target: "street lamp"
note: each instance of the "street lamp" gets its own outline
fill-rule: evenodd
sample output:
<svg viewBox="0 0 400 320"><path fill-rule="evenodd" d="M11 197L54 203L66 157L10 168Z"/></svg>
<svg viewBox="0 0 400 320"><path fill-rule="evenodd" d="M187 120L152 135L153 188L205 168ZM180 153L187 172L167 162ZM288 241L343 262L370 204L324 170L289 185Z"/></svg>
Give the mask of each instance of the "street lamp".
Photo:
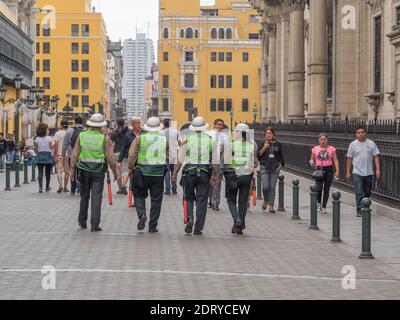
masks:
<svg viewBox="0 0 400 320"><path fill-rule="evenodd" d="M233 116L234 118L233 108L231 108L230 113L230 121L231 133L233 133Z"/></svg>
<svg viewBox="0 0 400 320"><path fill-rule="evenodd" d="M253 109L253 127L255 126L257 118L258 111L258 107L256 103L255 102Z"/></svg>

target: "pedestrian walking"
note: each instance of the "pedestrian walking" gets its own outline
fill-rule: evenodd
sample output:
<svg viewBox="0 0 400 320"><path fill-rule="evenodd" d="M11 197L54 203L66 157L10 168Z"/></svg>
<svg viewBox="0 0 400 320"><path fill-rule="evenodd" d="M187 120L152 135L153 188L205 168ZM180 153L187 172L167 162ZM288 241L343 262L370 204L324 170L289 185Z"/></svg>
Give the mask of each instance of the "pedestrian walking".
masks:
<svg viewBox="0 0 400 320"><path fill-rule="evenodd" d="M220 169L218 177L216 182L214 186L210 185L209 190L209 202L208 207L215 211L219 211L219 209L221 198L221 193L223 176L224 162L224 158L219 156L224 153L224 149L228 147L230 143L228 135L223 132L225 125L224 121L221 119L216 119L214 122L214 126L213 130L208 133L213 138L213 142L216 146L217 150L216 154L219 159L217 160L220 164Z"/></svg>
<svg viewBox="0 0 400 320"><path fill-rule="evenodd" d="M380 153L376 143L367 138L367 129L363 126L356 127L356 140L350 144L347 155L347 166L346 177L349 181L352 177L355 188L355 190L357 213L357 217L361 217L362 201L363 198L370 198L371 196L373 186L374 174L377 180L379 180L381 176L380 157ZM351 174L351 168L353 169Z"/></svg>
<svg viewBox="0 0 400 320"><path fill-rule="evenodd" d="M131 117L131 125L132 129L127 132L123 138L120 153L118 160L117 168L119 176L122 182L122 194L127 195L128 193L126 186L129 178L128 171L129 171L128 166L128 158L129 152L131 145L135 138L142 134L141 123L141 117ZM133 181L130 181L131 186Z"/></svg>
<svg viewBox="0 0 400 320"><path fill-rule="evenodd" d="M262 206L262 210L267 210L271 213L276 213L274 208L276 195L276 187L280 172L282 168L285 164L282 146L280 142L276 138L276 131L270 127L265 130L265 140L259 145L257 153L260 164L260 172L262 181L264 202Z"/></svg>
<svg viewBox="0 0 400 320"><path fill-rule="evenodd" d="M116 166L111 146L107 145L106 137L102 130L107 124L104 118L101 114L93 114L87 124L89 130L80 132L73 151L71 159L71 170L77 170L77 177L81 184L81 198L78 222L81 229L87 229L87 225L89 202L91 199L91 231L96 232L103 231L100 227L101 217L101 208L105 177L109 165L114 175L115 180L117 177Z"/></svg>
<svg viewBox="0 0 400 320"><path fill-rule="evenodd" d="M257 147L255 143L250 140L250 129L248 125L240 123L235 127L235 138L232 143L230 152L231 156L229 164L224 172L226 184L226 195L229 209L231 213L233 220L232 234L243 235L243 231L246 227L245 221L248 208L248 201L255 169L259 164L257 156Z"/></svg>
<svg viewBox="0 0 400 320"><path fill-rule="evenodd" d="M9 134L8 136L7 143L7 150L6 154L7 162L13 162L15 155L15 139L13 134Z"/></svg>
<svg viewBox="0 0 400 320"><path fill-rule="evenodd" d="M123 141L125 136L128 132L129 130L127 126L125 124L125 120L123 119L118 119L117 122L117 126L111 135L111 140L113 144L113 150L115 158L115 161L118 162L123 146ZM123 183L123 174L122 170L117 170L118 175L117 182L119 189L116 194L126 194L127 192L126 187L126 183L127 182Z"/></svg>
<svg viewBox="0 0 400 320"><path fill-rule="evenodd" d="M146 208L146 198L150 195L151 202L149 228L150 233L158 233L158 222L160 215L163 197L164 177L167 168L168 158L168 142L166 136L161 133L163 126L158 118L152 116L144 126L145 133L136 137L131 146L129 153L129 160L128 165L133 181L133 190L135 205L139 221L137 227L138 230L144 230L147 219Z"/></svg>
<svg viewBox="0 0 400 320"><path fill-rule="evenodd" d="M51 189L50 187L51 171L55 163L53 156L52 150L54 150L54 146L53 139L49 134L49 130L47 125L42 123L38 126L36 134L35 145L35 153L37 154L36 163L38 169L38 173L39 193L43 193L43 178L45 173L46 183L46 187L45 191L49 193Z"/></svg>
<svg viewBox="0 0 400 320"><path fill-rule="evenodd" d="M5 166L6 157L7 147L7 142L5 138L3 133L0 133L0 172L4 172Z"/></svg>
<svg viewBox="0 0 400 320"><path fill-rule="evenodd" d="M188 129L192 132L186 136L179 151L177 164L174 171L173 181L177 181L177 176L184 163L181 185L184 191L184 197L187 202L187 210L188 218L185 231L188 234L192 233L194 224L194 204L196 204L196 221L194 231L194 235L202 235L205 223L207 211L207 204L210 181L214 185L218 179L219 171L219 166L216 155L216 147L213 143L212 138L204 132L210 127L203 117L196 117Z"/></svg>
<svg viewBox="0 0 400 320"><path fill-rule="evenodd" d="M68 164L70 168L69 176L71 183L71 195L80 194L80 183L77 178L73 179L71 178L76 176L76 172L71 170L71 159L74 147L79 136L81 132L85 130L85 128L83 125L83 118L77 114L74 119L74 126L68 129L64 137L62 151L62 155L68 160Z"/></svg>
<svg viewBox="0 0 400 320"><path fill-rule="evenodd" d="M57 193L68 193L70 192L67 187L69 182L69 170L70 172L69 164L69 160L67 156L63 156L63 150L64 140L68 127L68 121L64 120L61 123L61 129L54 135L54 139L55 145L54 149L56 161L56 166L57 178L59 186Z"/></svg>
<svg viewBox="0 0 400 320"><path fill-rule="evenodd" d="M329 138L327 134L323 133L319 135L319 145L313 148L311 154L310 165L315 169L313 176L318 187L318 207L321 214L327 214L327 205L329 200L330 190L333 180L336 179L337 181L339 174L339 162L337 156L336 148L329 144Z"/></svg>
<svg viewBox="0 0 400 320"><path fill-rule="evenodd" d="M177 160L178 142L178 133L176 129L171 128L171 119L164 119L164 128L162 132L166 137L168 142L169 148L169 162L166 174L164 179L165 191L164 195L171 195L171 189L173 195L177 195L177 183L171 179L174 172L175 165Z"/></svg>

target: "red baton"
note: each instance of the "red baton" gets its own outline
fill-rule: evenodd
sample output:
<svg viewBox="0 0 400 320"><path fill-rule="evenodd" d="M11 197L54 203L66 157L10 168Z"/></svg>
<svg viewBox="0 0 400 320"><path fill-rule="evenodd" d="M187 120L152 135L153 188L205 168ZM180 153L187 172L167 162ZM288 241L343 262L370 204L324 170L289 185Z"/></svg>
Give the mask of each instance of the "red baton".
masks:
<svg viewBox="0 0 400 320"><path fill-rule="evenodd" d="M107 171L107 179L108 191L108 195L109 205L112 205L113 203L112 193L111 180L109 171Z"/></svg>

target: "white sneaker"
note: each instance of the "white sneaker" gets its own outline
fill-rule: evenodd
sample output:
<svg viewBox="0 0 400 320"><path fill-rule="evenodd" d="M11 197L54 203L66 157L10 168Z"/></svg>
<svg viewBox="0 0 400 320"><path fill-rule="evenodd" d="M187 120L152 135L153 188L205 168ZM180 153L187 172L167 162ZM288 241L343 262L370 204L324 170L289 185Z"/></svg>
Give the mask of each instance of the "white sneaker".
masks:
<svg viewBox="0 0 400 320"><path fill-rule="evenodd" d="M321 213L323 214L327 214L327 209L325 208L323 208Z"/></svg>

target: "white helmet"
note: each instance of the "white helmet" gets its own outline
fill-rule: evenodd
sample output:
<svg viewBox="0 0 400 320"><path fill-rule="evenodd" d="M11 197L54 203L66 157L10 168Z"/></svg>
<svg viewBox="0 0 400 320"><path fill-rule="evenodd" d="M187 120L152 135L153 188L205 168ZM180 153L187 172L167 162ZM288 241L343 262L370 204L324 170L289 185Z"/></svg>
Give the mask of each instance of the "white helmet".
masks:
<svg viewBox="0 0 400 320"><path fill-rule="evenodd" d="M203 117L196 117L193 121L189 128L192 131L203 131L209 128L209 125L208 125Z"/></svg>
<svg viewBox="0 0 400 320"><path fill-rule="evenodd" d="M143 128L145 131L152 132L157 132L162 130L163 128L163 126L160 121L157 117L152 117L148 119L146 124L145 124Z"/></svg>
<svg viewBox="0 0 400 320"><path fill-rule="evenodd" d="M99 128L104 127L107 125L107 121L105 121L104 116L100 114L93 114L90 119L87 123L88 126L90 127L94 127Z"/></svg>
<svg viewBox="0 0 400 320"><path fill-rule="evenodd" d="M248 125L243 123L240 123L236 126L235 131L245 132L249 132L250 129Z"/></svg>

